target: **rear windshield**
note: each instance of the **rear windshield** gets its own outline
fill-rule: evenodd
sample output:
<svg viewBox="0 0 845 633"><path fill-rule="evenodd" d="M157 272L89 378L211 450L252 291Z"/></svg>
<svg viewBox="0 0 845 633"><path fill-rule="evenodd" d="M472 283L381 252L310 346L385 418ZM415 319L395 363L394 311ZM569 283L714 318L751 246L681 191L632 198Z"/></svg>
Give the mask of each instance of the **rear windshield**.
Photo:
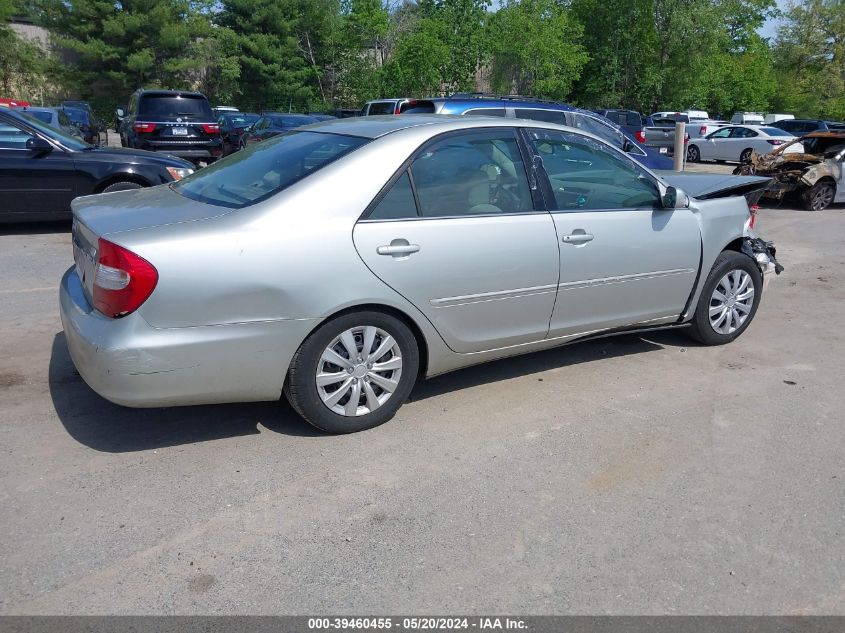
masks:
<svg viewBox="0 0 845 633"><path fill-rule="evenodd" d="M760 131L767 134L771 136L793 136L792 134L784 130L778 128L772 127L761 127Z"/></svg>
<svg viewBox="0 0 845 633"><path fill-rule="evenodd" d="M159 116L168 117L189 116L203 118L210 121L214 119L209 103L204 97L200 96L156 95L145 95L140 98L138 116Z"/></svg>
<svg viewBox="0 0 845 633"><path fill-rule="evenodd" d="M618 110L608 110L604 116L618 125L637 126L642 126L642 121L641 116L636 111Z"/></svg>
<svg viewBox="0 0 845 633"><path fill-rule="evenodd" d="M400 105L400 114L424 114L435 113L435 104L430 101L410 101Z"/></svg>
<svg viewBox="0 0 845 633"><path fill-rule="evenodd" d="M64 112L73 123L88 124L88 119L87 113L83 110L76 108L65 108Z"/></svg>
<svg viewBox="0 0 845 633"><path fill-rule="evenodd" d="M50 124L52 120L52 115L50 112L38 111L26 111L26 114L39 120L45 123Z"/></svg>
<svg viewBox="0 0 845 633"><path fill-rule="evenodd" d="M273 121L275 125L286 128L293 128L315 123L320 122L316 118L304 115L297 116L283 115L273 115L275 116L268 117Z"/></svg>
<svg viewBox="0 0 845 633"><path fill-rule="evenodd" d="M233 127L245 127L258 120L259 116L256 114L232 114L232 115L223 115L225 122Z"/></svg>
<svg viewBox="0 0 845 633"><path fill-rule="evenodd" d="M171 185L174 191L194 200L230 208L241 208L263 201L332 162L365 144L369 139L343 135L320 133L307 131L286 133L242 150Z"/></svg>

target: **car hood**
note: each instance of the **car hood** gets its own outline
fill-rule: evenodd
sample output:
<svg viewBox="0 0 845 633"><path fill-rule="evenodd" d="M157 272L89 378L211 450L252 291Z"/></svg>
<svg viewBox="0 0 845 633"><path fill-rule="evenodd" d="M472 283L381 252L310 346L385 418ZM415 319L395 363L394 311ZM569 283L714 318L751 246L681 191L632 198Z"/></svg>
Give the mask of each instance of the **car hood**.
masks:
<svg viewBox="0 0 845 633"><path fill-rule="evenodd" d="M233 212L234 209L206 204L185 197L172 190L169 184L152 187L79 197L71 202L74 219L80 221L97 236L101 236L163 225L202 220L220 216Z"/></svg>
<svg viewBox="0 0 845 633"><path fill-rule="evenodd" d="M755 176L742 176L722 174L692 173L669 171L657 171L658 175L667 183L682 190L689 196L702 200L722 197L746 195L753 192L765 189L771 182L771 178Z"/></svg>
<svg viewBox="0 0 845 633"><path fill-rule="evenodd" d="M114 162L155 164L183 168L194 168L194 165L180 158L166 154L143 150L124 148L106 148L97 147L75 153L75 158L84 158L88 160L107 162Z"/></svg>

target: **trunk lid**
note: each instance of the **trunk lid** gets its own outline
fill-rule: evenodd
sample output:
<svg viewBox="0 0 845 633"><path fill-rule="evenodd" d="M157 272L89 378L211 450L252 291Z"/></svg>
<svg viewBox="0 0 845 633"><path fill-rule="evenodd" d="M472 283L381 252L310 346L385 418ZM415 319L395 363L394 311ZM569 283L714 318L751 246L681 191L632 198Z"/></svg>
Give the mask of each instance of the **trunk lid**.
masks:
<svg viewBox="0 0 845 633"><path fill-rule="evenodd" d="M207 204L186 198L171 190L170 185L161 185L156 187L80 197L71 202L73 214L72 239L75 266L84 288L87 299L91 302L93 295L93 286L100 236L109 239L116 234L165 225L197 221L225 215L237 210Z"/></svg>

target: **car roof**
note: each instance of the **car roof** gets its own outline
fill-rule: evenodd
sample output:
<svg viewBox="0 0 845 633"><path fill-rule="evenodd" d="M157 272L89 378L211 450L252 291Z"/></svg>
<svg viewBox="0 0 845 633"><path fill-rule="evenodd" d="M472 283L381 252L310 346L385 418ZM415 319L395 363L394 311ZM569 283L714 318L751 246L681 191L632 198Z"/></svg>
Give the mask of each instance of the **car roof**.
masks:
<svg viewBox="0 0 845 633"><path fill-rule="evenodd" d="M313 124L301 129L307 131L315 131L347 135L373 139L404 130L424 126L431 126L432 135L455 130L492 127L537 127L567 130L592 136L583 130L548 122L525 119L472 115L468 116L443 114L410 114L408 115L385 115L336 119Z"/></svg>
<svg viewBox="0 0 845 633"><path fill-rule="evenodd" d="M152 89L149 90L144 89L139 89L137 92L142 95L147 96L172 96L197 97L206 98L204 94L196 91L170 90Z"/></svg>
<svg viewBox="0 0 845 633"><path fill-rule="evenodd" d="M19 109L22 112L42 112L57 113L61 108L38 106L27 106Z"/></svg>

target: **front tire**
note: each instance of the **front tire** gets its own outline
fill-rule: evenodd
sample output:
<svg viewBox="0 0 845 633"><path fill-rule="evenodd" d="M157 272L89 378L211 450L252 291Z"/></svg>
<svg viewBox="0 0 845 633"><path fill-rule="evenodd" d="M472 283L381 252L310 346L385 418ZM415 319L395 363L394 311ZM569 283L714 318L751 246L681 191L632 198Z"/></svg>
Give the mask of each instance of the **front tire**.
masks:
<svg viewBox="0 0 845 633"><path fill-rule="evenodd" d="M721 345L733 341L745 331L755 316L762 295L762 275L755 262L747 255L733 251L724 251L717 258L707 278L688 332L695 339L705 345Z"/></svg>
<svg viewBox="0 0 845 633"><path fill-rule="evenodd" d="M832 203L835 196L835 187L832 183L825 181L820 181L811 187L804 189L801 193L801 198L804 208L811 211L817 211L825 209Z"/></svg>
<svg viewBox="0 0 845 633"><path fill-rule="evenodd" d="M407 398L415 382L419 368L419 352L416 340L409 327L399 319L381 312L363 311L340 316L322 325L305 340L292 359L285 388L286 396L295 410L313 426L330 433L351 433L375 427L390 420Z"/></svg>

